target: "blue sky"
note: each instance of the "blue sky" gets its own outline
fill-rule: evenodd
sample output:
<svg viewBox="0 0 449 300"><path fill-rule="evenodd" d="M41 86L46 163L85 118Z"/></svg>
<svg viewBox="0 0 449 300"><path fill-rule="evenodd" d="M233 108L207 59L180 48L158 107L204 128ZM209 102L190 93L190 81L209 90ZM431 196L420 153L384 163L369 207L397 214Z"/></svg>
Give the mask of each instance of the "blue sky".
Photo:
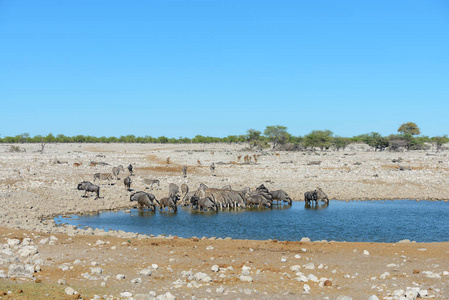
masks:
<svg viewBox="0 0 449 300"><path fill-rule="evenodd" d="M0 0L0 97L1 104L0 137L12 136L26 132L32 136L51 133L69 135L118 136L130 134L141 136L193 137L197 135L222 136L244 134L251 128L263 131L267 125L284 125L292 135L304 135L313 130L331 129L335 135L350 136L376 131L384 135L395 133L400 124L411 121L417 123L424 135L435 136L449 133L449 2L445 0L301 1L189 0L105 1L82 0L52 1L20 1Z"/></svg>

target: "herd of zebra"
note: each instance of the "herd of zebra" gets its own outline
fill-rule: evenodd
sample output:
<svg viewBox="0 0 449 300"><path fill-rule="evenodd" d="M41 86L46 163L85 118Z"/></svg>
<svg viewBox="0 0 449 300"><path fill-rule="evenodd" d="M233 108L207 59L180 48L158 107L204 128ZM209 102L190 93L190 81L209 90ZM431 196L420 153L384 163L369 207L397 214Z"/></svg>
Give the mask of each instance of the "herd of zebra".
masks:
<svg viewBox="0 0 449 300"><path fill-rule="evenodd" d="M151 193L140 191L133 193L130 197L130 201L136 201L141 209L146 208L155 211L158 205L161 210L167 208L176 212L178 205L187 206L191 205L192 209L197 209L201 211L214 211L218 212L219 209L225 209L255 207L253 206L270 208L275 204L285 202L291 205L292 201L288 194L284 190L269 191L263 184L252 191L248 188L237 190L233 190L229 185L222 188L210 188L204 184L200 184L199 188L194 191L189 191L187 184L181 184L181 194L177 184L169 183L169 196L159 200Z"/></svg>
<svg viewBox="0 0 449 300"><path fill-rule="evenodd" d="M176 212L178 205L186 206L190 206L201 211L217 211L220 209L243 208L256 206L270 208L275 204L279 204L285 202L292 206L292 200L286 192L281 190L270 191L262 184L252 191L249 187L238 190L234 190L228 185L221 188L210 188L206 185L201 183L198 189L190 192L187 184L182 184L180 189L175 183L170 183L168 197L164 197L159 200L151 193L143 191L134 192L130 197L130 201L136 201L142 210L146 207L155 212L157 205L161 210L167 208ZM313 191L309 191L304 194L304 198L306 206L310 206L314 200L316 206L320 200L329 203L327 195L319 187ZM115 178L118 181L120 172L124 172L124 166L120 165L112 168L112 173L98 173L94 174L94 181L98 180L110 180ZM83 197L87 197L87 192L96 193L95 200L100 198L100 187L88 181L83 181L77 185L77 190L84 190L85 192ZM130 163L128 166L129 175L123 181L126 189L129 190L132 182L130 176L134 176L133 167ZM155 184L160 185L159 180L145 180L151 187ZM184 177L186 174L186 167L182 169Z"/></svg>

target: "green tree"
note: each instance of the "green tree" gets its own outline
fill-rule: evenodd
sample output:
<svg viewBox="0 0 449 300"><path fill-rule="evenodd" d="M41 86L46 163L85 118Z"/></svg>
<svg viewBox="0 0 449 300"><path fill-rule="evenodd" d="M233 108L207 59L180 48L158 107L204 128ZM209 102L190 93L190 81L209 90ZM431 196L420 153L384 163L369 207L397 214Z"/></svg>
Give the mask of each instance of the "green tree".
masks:
<svg viewBox="0 0 449 300"><path fill-rule="evenodd" d="M348 144L349 145L351 142L351 140L349 138L341 137L338 136L332 139L332 144L337 150L338 152L340 149L344 150Z"/></svg>
<svg viewBox="0 0 449 300"><path fill-rule="evenodd" d="M325 130L323 131L319 130L315 130L310 133L304 137L303 142L305 148L310 147L314 148L318 147L322 150L330 148L332 144L333 137L333 132L329 130Z"/></svg>
<svg viewBox="0 0 449 300"><path fill-rule="evenodd" d="M418 135L421 133L419 127L415 124L417 123L410 122L408 122L403 124L398 128L398 132L399 132L405 135L406 134L414 135Z"/></svg>
<svg viewBox="0 0 449 300"><path fill-rule="evenodd" d="M246 137L246 141L249 143L250 147L251 148L252 148L258 145L259 140L260 142L261 136L261 132L254 129L248 129L247 132Z"/></svg>
<svg viewBox="0 0 449 300"><path fill-rule="evenodd" d="M370 146L375 148L375 151L379 150L382 151L389 145L389 139L385 137L382 137L380 133L374 132L372 132L368 134L364 134L356 137L356 140L360 141Z"/></svg>
<svg viewBox="0 0 449 300"><path fill-rule="evenodd" d="M438 153L441 149L443 144L448 143L449 141L449 139L447 135L442 135L444 136L440 136L432 137L431 140L433 142L436 144L437 151Z"/></svg>
<svg viewBox="0 0 449 300"><path fill-rule="evenodd" d="M273 146L273 151L278 145L282 145L284 144L289 140L290 136L290 135L287 131L287 127L279 125L274 125L276 126L267 126L265 130L264 131L264 135L272 142Z"/></svg>

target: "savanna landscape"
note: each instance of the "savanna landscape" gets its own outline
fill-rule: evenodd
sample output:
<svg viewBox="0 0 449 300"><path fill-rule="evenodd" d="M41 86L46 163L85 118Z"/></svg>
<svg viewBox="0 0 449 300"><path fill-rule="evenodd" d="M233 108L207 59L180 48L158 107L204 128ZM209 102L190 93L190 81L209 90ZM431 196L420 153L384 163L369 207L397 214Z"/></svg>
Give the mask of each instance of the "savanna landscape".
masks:
<svg viewBox="0 0 449 300"><path fill-rule="evenodd" d="M359 243L328 241L312 241L306 236L296 241L258 240L243 240L212 236L177 237L167 232L163 235L148 235L107 229L79 228L69 225L57 226L52 218L58 215L78 215L138 207L128 200L133 191L148 191L160 199L167 196L170 182L180 186L185 183L194 191L201 183L218 188L229 185L236 190L247 187L253 189L263 183L269 190L281 189L287 192L293 201L304 201L304 192L321 187L332 201L359 200L411 199L433 201L446 201L449 168L446 152L431 149L399 152L377 151L365 144L350 144L342 151L278 151L250 149L247 143L177 144L88 144L47 144L43 153L39 143L18 145L27 151L11 152L10 144L0 144L2 171L0 180L1 196L1 274L0 289L4 299L54 298L113 299L131 298L138 299L242 298L283 299L393 299L417 297L443 299L448 295L449 253L447 242L431 243L418 243L412 240L402 240L395 243ZM78 183L85 180L100 185L100 198L96 200L94 194L83 197L84 191L77 190ZM94 173L111 173L112 166L123 165L125 170L119 174L119 179L93 181ZM134 167L130 192L124 187L123 180L130 175L126 167L130 164ZM159 179L160 187L149 187L147 179ZM182 172L182 166L187 166L186 178ZM254 157L245 163L244 156ZM215 170L209 168L214 162Z"/></svg>

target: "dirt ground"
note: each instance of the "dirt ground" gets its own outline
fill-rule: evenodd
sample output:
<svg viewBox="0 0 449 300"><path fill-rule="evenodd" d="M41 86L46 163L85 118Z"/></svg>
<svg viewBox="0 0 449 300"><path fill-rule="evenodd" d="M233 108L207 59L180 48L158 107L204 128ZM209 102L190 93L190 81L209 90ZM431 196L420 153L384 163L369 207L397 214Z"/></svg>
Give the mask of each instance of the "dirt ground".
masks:
<svg viewBox="0 0 449 300"><path fill-rule="evenodd" d="M0 299L62 299L66 298L101 299L153 299L169 299L173 296L179 299L351 299L400 299L411 299L419 294L422 298L449 299L449 243L417 243L404 241L393 244L372 243L311 242L306 239L294 242L217 239L209 237L184 239L170 236L149 237L123 232L108 233L101 230L80 230L69 226L57 227L51 217L55 215L92 212L133 207L122 181L128 174L126 167L131 162L134 167L132 189L150 191L158 197L167 196L169 183L187 183L192 191L202 182L215 188L230 184L235 190L248 186L253 188L263 183L270 189L284 189L295 200L301 200L304 192L319 186L333 199L402 199L447 200L449 167L446 153L425 152L397 153L367 151L362 145L351 145L346 151L318 153L300 152L256 152L245 149L245 145L205 145L53 144L46 147L44 154L38 153L39 145L20 145L27 152L11 153L8 145L0 145L0 274ZM93 173L111 173L111 168L121 164L126 168L119 181L100 182L102 199L82 198L75 185L83 180L93 181ZM35 271L29 277L9 276L11 265L32 265ZM160 179L160 188L150 189L144 179ZM188 166L187 179L181 175L182 165ZM242 163L245 154L253 157L250 163ZM104 166L90 166L91 161L108 163ZM208 167L213 161L217 167L214 175ZM28 254L28 247L39 252Z"/></svg>

